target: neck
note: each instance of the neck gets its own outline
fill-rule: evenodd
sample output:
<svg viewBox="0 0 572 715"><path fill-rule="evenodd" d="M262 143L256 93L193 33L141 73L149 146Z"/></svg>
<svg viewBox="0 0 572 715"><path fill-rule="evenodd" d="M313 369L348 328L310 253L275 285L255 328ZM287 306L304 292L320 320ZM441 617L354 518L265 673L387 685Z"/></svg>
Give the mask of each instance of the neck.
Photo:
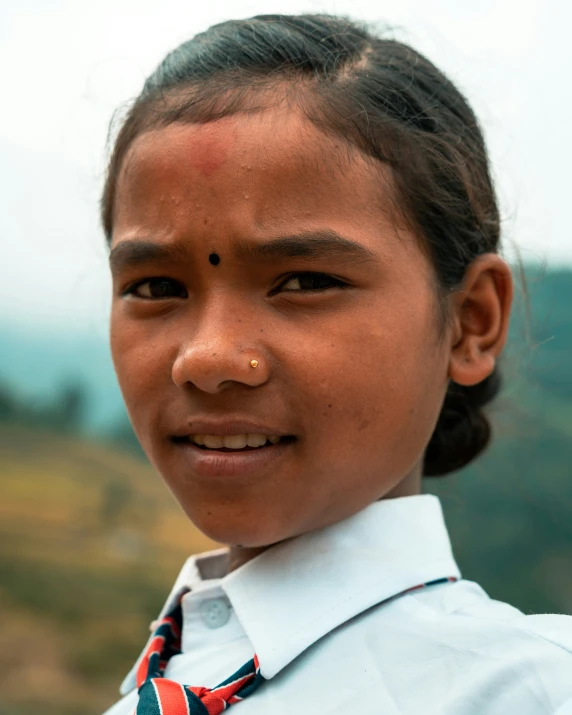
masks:
<svg viewBox="0 0 572 715"><path fill-rule="evenodd" d="M396 498L401 497L417 495L421 493L422 473L422 461L415 464L415 465L401 481L380 498L383 499Z"/></svg>
<svg viewBox="0 0 572 715"><path fill-rule="evenodd" d="M229 564L229 572L238 568L263 552L268 549L271 545L255 547L229 546L229 555L230 559Z"/></svg>

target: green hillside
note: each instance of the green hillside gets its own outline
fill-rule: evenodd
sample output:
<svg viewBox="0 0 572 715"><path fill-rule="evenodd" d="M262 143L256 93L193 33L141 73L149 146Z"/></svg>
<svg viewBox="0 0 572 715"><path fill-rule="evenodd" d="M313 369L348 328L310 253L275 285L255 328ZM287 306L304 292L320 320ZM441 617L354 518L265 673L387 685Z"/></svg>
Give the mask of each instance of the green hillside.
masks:
<svg viewBox="0 0 572 715"><path fill-rule="evenodd" d="M49 432L4 426L0 432L0 646L0 715L95 715L117 700L117 684L130 667L145 641L149 623L163 603L172 582L187 555L212 548L212 543L195 531L151 468L133 457L84 441Z"/></svg>

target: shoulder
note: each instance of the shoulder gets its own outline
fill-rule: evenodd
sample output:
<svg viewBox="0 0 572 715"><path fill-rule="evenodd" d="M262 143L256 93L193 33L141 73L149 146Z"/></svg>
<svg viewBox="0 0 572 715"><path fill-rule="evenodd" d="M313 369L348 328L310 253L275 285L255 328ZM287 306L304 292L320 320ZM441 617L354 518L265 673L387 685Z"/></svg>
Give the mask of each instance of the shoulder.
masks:
<svg viewBox="0 0 572 715"><path fill-rule="evenodd" d="M572 616L553 614L539 614L537 615L522 615L511 621L511 625L516 628L531 636L542 640L565 652L572 657Z"/></svg>
<svg viewBox="0 0 572 715"><path fill-rule="evenodd" d="M519 641L523 640L533 647L535 643L540 647L547 647L552 651L557 651L564 659L572 658L572 615L546 614L527 615L510 604L490 598L486 592L475 582L461 580L439 592L427 593L419 592L416 597L420 608L427 608L452 625L464 629L468 628L487 632L491 630L502 634L503 641L515 639Z"/></svg>
<svg viewBox="0 0 572 715"><path fill-rule="evenodd" d="M453 635L457 633L463 638L468 638L470 634L483 636L489 641L492 647L508 651L511 644L525 643L529 649L550 653L572 664L572 616L555 614L526 615L517 608L509 604L492 598L476 583L465 580L461 580L456 583L445 585L439 589L429 589L415 593L404 603L405 607L416 613L416 619L438 622L445 629L444 633Z"/></svg>
<svg viewBox="0 0 572 715"><path fill-rule="evenodd" d="M498 715L509 712L521 715L572 715L568 710L558 711L568 702L572 703L572 617L564 615L542 615L528 616L509 604L490 598L482 588L473 582L462 580L454 583L414 592L364 614L360 623L356 623L355 636L367 638L372 665L378 673L391 673L394 685L402 679L404 693L415 682L430 695L434 702L446 703L443 712L483 715Z"/></svg>
<svg viewBox="0 0 572 715"><path fill-rule="evenodd" d="M444 594L441 604L435 598L434 606L436 610L441 610L443 619L458 638L456 647L477 643L480 654L480 659L489 658L492 664L485 676L486 681L496 688L501 686L510 703L525 692L531 712L565 715L572 715L572 616L556 614L527 615L509 604L490 598L478 584L467 581L460 581L457 587L450 590L448 599Z"/></svg>

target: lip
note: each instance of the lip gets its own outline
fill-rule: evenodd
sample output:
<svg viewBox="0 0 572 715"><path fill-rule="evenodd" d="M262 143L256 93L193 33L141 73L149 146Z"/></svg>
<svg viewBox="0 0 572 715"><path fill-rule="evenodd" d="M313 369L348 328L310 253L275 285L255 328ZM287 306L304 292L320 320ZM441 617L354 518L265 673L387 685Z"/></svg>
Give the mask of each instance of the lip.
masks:
<svg viewBox="0 0 572 715"><path fill-rule="evenodd" d="M291 433L285 432L282 429L242 419L209 420L199 419L193 419L187 421L184 427L174 433L174 437L184 437L193 434L203 434L223 436L226 435L249 434L263 434L269 436L295 436Z"/></svg>
<svg viewBox="0 0 572 715"><path fill-rule="evenodd" d="M205 450L191 442L173 442L174 446L179 450L186 460L191 471L199 477L213 478L218 477L231 477L252 476L274 464L285 456L295 440L290 441L277 443L279 444L259 448L244 452L226 452L215 450Z"/></svg>

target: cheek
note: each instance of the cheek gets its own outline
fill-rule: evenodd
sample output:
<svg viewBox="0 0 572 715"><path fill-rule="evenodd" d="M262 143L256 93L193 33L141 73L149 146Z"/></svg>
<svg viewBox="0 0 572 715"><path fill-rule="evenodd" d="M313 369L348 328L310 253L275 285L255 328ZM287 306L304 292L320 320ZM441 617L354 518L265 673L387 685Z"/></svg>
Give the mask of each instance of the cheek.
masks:
<svg viewBox="0 0 572 715"><path fill-rule="evenodd" d="M170 380L169 358L170 350L163 340L147 333L142 324L126 320L112 313L110 339L112 357L118 380L125 403L135 429L139 436L149 412L157 403L157 392L164 395L166 386Z"/></svg>
<svg viewBox="0 0 572 715"><path fill-rule="evenodd" d="M322 348L314 361L319 367L307 381L308 404L303 407L306 412L314 410L315 419L313 431L322 432L318 443L324 445L323 450L331 449L331 435L336 434L335 450L338 458L372 461L372 454L378 449L380 458L392 459L422 449L432 433L442 394L446 386L446 364L436 339L435 315L418 307L412 309L406 317L391 308L375 313L375 323L370 316L350 321L331 333L331 339L321 342Z"/></svg>

